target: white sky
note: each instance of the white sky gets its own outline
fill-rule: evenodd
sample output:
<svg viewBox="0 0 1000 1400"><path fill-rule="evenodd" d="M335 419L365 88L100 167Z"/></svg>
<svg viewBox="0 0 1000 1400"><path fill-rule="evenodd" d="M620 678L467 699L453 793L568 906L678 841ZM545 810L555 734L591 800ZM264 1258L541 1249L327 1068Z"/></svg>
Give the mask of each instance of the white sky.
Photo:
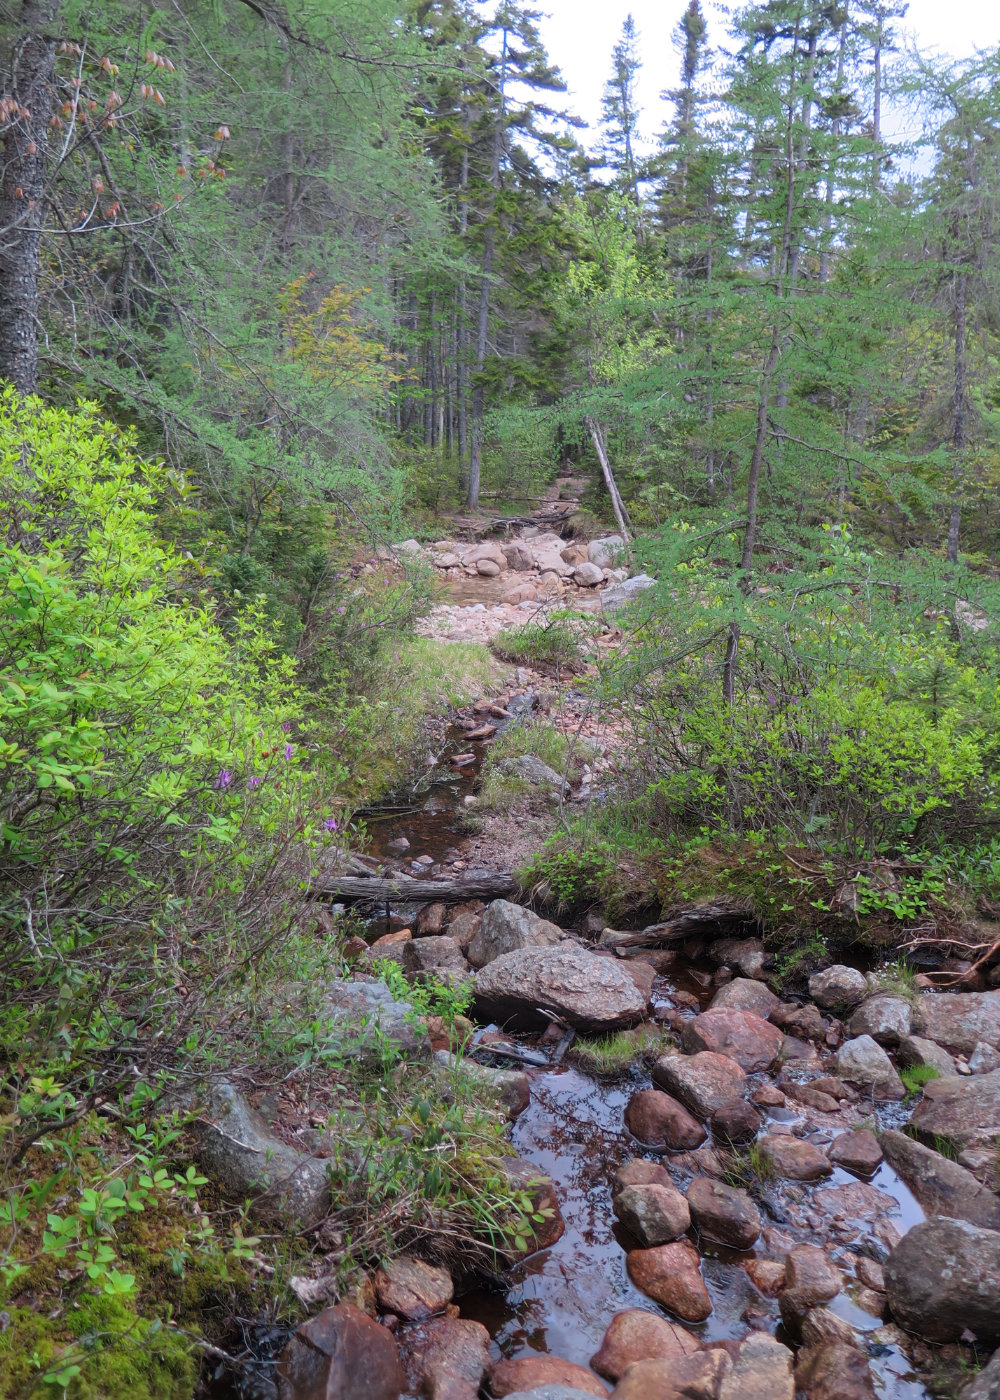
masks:
<svg viewBox="0 0 1000 1400"><path fill-rule="evenodd" d="M577 133L584 145L593 145L604 85L610 73L611 53L626 14L632 12L639 34L643 67L639 75L638 90L643 113L642 134L647 140L657 133L671 109L659 100L659 92L676 86L680 62L671 37L688 0L536 0L545 15L539 27L551 61L560 68L570 90L565 102L569 109L589 123L591 128ZM909 13L898 27L924 51L933 51L959 58L971 55L977 47L985 49L1000 45L1000 3L996 0L910 0ZM726 43L726 21L714 12L711 0L702 0L709 23L709 44L715 48Z"/></svg>

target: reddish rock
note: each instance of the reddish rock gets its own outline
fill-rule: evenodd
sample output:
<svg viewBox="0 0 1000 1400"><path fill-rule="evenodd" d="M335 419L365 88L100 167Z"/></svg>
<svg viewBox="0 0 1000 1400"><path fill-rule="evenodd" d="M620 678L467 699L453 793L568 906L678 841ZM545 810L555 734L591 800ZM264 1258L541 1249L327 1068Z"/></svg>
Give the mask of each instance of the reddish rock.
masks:
<svg viewBox="0 0 1000 1400"><path fill-rule="evenodd" d="M684 1328L656 1314L640 1309L629 1309L615 1315L606 1332L599 1349L591 1359L590 1364L594 1370L612 1382L619 1380L630 1364L637 1361L654 1359L677 1360L697 1352L701 1346L700 1340Z"/></svg>
<svg viewBox="0 0 1000 1400"><path fill-rule="evenodd" d="M783 1082L783 1088L787 1097L797 1102L823 1113L835 1113L839 1111L840 1105L837 1099L817 1089L808 1083Z"/></svg>
<svg viewBox="0 0 1000 1400"><path fill-rule="evenodd" d="M693 1222L700 1234L710 1240L738 1249L749 1249L758 1238L762 1226L759 1210L745 1191L705 1177L697 1177L690 1184L685 1195Z"/></svg>
<svg viewBox="0 0 1000 1400"><path fill-rule="evenodd" d="M826 1034L826 1026L818 1009L811 1003L801 1006L784 1003L769 1014L768 1019L788 1035L797 1036L810 1041L822 1042Z"/></svg>
<svg viewBox="0 0 1000 1400"><path fill-rule="evenodd" d="M452 1299L454 1291L451 1275L445 1270L409 1256L398 1256L376 1272L374 1281L377 1300L382 1311L392 1313L408 1321L420 1321L441 1312Z"/></svg>
<svg viewBox="0 0 1000 1400"><path fill-rule="evenodd" d="M857 1130L841 1134L835 1138L828 1151L830 1160L839 1166L864 1176L871 1176L880 1165L883 1159L883 1153L875 1134L869 1130Z"/></svg>
<svg viewBox="0 0 1000 1400"><path fill-rule="evenodd" d="M784 1262L758 1258L747 1260L744 1267L751 1281L760 1293L769 1298L776 1298L785 1284L786 1270Z"/></svg>
<svg viewBox="0 0 1000 1400"><path fill-rule="evenodd" d="M684 1196L672 1185L668 1186L652 1183L627 1187L614 1199L614 1209L621 1222L643 1247L650 1247L676 1240L690 1228L691 1216L688 1204Z"/></svg>
<svg viewBox="0 0 1000 1400"><path fill-rule="evenodd" d="M779 1307L784 1324L793 1332L797 1330L806 1311L835 1297L841 1290L842 1276L823 1250L815 1246L798 1245L789 1252L785 1262L785 1286L779 1296Z"/></svg>
<svg viewBox="0 0 1000 1400"><path fill-rule="evenodd" d="M631 1096L625 1111L625 1123L630 1132L646 1146L663 1150L689 1150L701 1144L707 1136L705 1129L675 1098L657 1089L639 1090Z"/></svg>
<svg viewBox="0 0 1000 1400"><path fill-rule="evenodd" d="M673 1180L666 1168L659 1164L640 1158L632 1158L625 1162L616 1172L613 1181L612 1195L616 1196L627 1187L640 1185L655 1184L666 1186L673 1186Z"/></svg>
<svg viewBox="0 0 1000 1400"><path fill-rule="evenodd" d="M854 1181L842 1186L828 1188L814 1193L813 1202L816 1209L829 1216L870 1223L879 1217L898 1212L898 1205L893 1197L866 1182Z"/></svg>
<svg viewBox="0 0 1000 1400"><path fill-rule="evenodd" d="M698 1253L688 1241L678 1241L653 1248L629 1251L626 1260L627 1270L632 1281L640 1290L685 1321L698 1322L705 1320L712 1312L712 1305L700 1271Z"/></svg>
<svg viewBox="0 0 1000 1400"><path fill-rule="evenodd" d="M856 1090L839 1078L832 1076L825 1076L810 1082L813 1088L828 1095L840 1101L856 1102L859 1096Z"/></svg>
<svg viewBox="0 0 1000 1400"><path fill-rule="evenodd" d="M766 1134L758 1140L758 1149L762 1158L778 1176L795 1180L811 1181L831 1173L832 1167L824 1152L814 1144L786 1135Z"/></svg>
<svg viewBox="0 0 1000 1400"><path fill-rule="evenodd" d="M681 1036L681 1048L690 1055L707 1052L728 1056L749 1073L768 1069L777 1058L782 1046L783 1036L776 1026L749 1012L723 1006L710 1009L684 1024Z"/></svg>
<svg viewBox="0 0 1000 1400"><path fill-rule="evenodd" d="M678 1360L652 1360L636 1361L629 1366L613 1392L610 1400L716 1400L722 1379L731 1368L732 1362L724 1350L712 1348Z"/></svg>
<svg viewBox="0 0 1000 1400"><path fill-rule="evenodd" d="M424 906L419 912L416 921L416 932L418 936L425 935L436 935L441 933L444 926L447 910L443 903L436 902Z"/></svg>
<svg viewBox="0 0 1000 1400"><path fill-rule="evenodd" d="M744 1094L746 1087L746 1075L740 1065L727 1056L711 1052L703 1052L691 1055L666 1055L657 1060L652 1071L653 1080L665 1090L682 1101L700 1118L708 1118L713 1112Z"/></svg>
<svg viewBox="0 0 1000 1400"><path fill-rule="evenodd" d="M800 1353L796 1363L795 1382L799 1392L808 1400L876 1400L876 1394L867 1361L859 1351L844 1342L828 1342L807 1349Z"/></svg>
<svg viewBox="0 0 1000 1400"><path fill-rule="evenodd" d="M539 1355L495 1362L490 1371L489 1386L492 1394L499 1399L518 1392L527 1392L537 1387L549 1385L566 1387L602 1397L607 1396L607 1390L603 1383L587 1368L550 1355Z"/></svg>
<svg viewBox="0 0 1000 1400"><path fill-rule="evenodd" d="M463 951L467 950L481 925L481 914L466 911L451 920L447 926L447 933L458 945Z"/></svg>
<svg viewBox="0 0 1000 1400"><path fill-rule="evenodd" d="M397 1400L406 1384L396 1342L391 1333L348 1302L325 1310L298 1327L282 1353L278 1367L278 1400Z"/></svg>
<svg viewBox="0 0 1000 1400"><path fill-rule="evenodd" d="M370 946L370 950L380 950L410 941L413 936L412 932L408 927L379 936Z"/></svg>
<svg viewBox="0 0 1000 1400"><path fill-rule="evenodd" d="M794 1400L793 1357L792 1352L767 1333L758 1331L749 1334L738 1348L732 1368L722 1376L717 1394L718 1400Z"/></svg>
<svg viewBox="0 0 1000 1400"><path fill-rule="evenodd" d="M445 1317L404 1330L403 1341L407 1354L407 1368L410 1390L430 1400L477 1400L484 1375L490 1366L489 1348L489 1334L483 1325L471 1320ZM366 1400L368 1392L361 1389L358 1400ZM340 1400L332 1395L328 1400Z"/></svg>
<svg viewBox="0 0 1000 1400"><path fill-rule="evenodd" d="M781 1006L780 999L761 981L737 976L720 988L713 998L711 1005L712 1009L723 1007L750 1012L765 1019L770 1018L772 1013Z"/></svg>
<svg viewBox="0 0 1000 1400"><path fill-rule="evenodd" d="M723 1105L712 1114L711 1121L713 1134L725 1144L740 1145L754 1141L762 1125L762 1116L746 1099L738 1098Z"/></svg>
<svg viewBox="0 0 1000 1400"><path fill-rule="evenodd" d="M785 1094L774 1085L769 1083L763 1083L755 1090L751 1097L753 1103L763 1107L783 1107L786 1102Z"/></svg>

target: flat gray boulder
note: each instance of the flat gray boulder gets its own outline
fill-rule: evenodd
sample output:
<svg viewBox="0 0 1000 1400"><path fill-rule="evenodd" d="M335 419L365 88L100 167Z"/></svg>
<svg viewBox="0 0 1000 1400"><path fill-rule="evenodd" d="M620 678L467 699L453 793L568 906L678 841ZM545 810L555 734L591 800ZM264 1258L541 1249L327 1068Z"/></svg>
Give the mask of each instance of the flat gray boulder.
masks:
<svg viewBox="0 0 1000 1400"><path fill-rule="evenodd" d="M980 1042L1000 1049L1000 990L981 992L951 993L925 993L914 1010L912 1030L954 1052L971 1054Z"/></svg>
<svg viewBox="0 0 1000 1400"><path fill-rule="evenodd" d="M498 765L501 771L523 779L534 786L547 787L563 790L568 787L567 781L559 774L534 754L523 754L516 757L502 760Z"/></svg>
<svg viewBox="0 0 1000 1400"><path fill-rule="evenodd" d="M887 1130L881 1134L879 1141L886 1160L898 1173L927 1213L961 1219L994 1230L1000 1230L1000 1197L986 1187L967 1169L933 1149L896 1130Z"/></svg>
<svg viewBox="0 0 1000 1400"><path fill-rule="evenodd" d="M625 968L612 958L600 956L568 940L553 947L526 947L497 957L475 975L475 1002L480 1016L503 1023L509 1021L528 1028L543 1026L554 1016L577 1029L593 1031L614 1030L634 1025L645 1016L648 999Z"/></svg>
<svg viewBox="0 0 1000 1400"><path fill-rule="evenodd" d="M841 1079L868 1094L877 1100L899 1100L905 1096L905 1089L887 1054L870 1035L864 1034L844 1042L838 1051L836 1061L836 1072Z"/></svg>
<svg viewBox="0 0 1000 1400"><path fill-rule="evenodd" d="M949 1141L959 1150L975 1147L992 1147L1000 1135L1000 1069L988 1073L967 1077L953 1077L934 1079L924 1086L923 1095L913 1114L912 1123L920 1138L931 1143L940 1138Z"/></svg>
<svg viewBox="0 0 1000 1400"><path fill-rule="evenodd" d="M327 1044L334 1054L364 1063L380 1063L387 1042L409 1057L429 1056L431 1048L426 1030L409 1002L395 1000L387 985L376 979L337 980L328 984L321 1015L327 1024Z"/></svg>
<svg viewBox="0 0 1000 1400"><path fill-rule="evenodd" d="M484 967L499 957L523 948L551 946L564 940L567 936L564 931L553 923L541 918L531 910L507 900L497 899L489 905L482 916L480 927L468 945L467 956L473 967L478 969Z"/></svg>
<svg viewBox="0 0 1000 1400"><path fill-rule="evenodd" d="M601 608L605 616L612 616L624 610L647 590L655 587L656 580L643 573L613 585L601 591Z"/></svg>
<svg viewBox="0 0 1000 1400"><path fill-rule="evenodd" d="M590 541L587 550L588 561L601 569L613 567L624 550L624 541L621 535L613 534Z"/></svg>
<svg viewBox="0 0 1000 1400"><path fill-rule="evenodd" d="M812 975L808 983L809 995L820 1007L834 1011L856 1005L868 994L869 989L867 981L863 974L856 969L838 964Z"/></svg>

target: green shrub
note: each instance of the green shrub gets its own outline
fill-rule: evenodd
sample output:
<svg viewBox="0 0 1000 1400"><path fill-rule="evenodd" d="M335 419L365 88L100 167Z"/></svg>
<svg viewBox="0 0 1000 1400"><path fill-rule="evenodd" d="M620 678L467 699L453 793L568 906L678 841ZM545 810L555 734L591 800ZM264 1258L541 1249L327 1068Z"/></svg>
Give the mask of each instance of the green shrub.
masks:
<svg viewBox="0 0 1000 1400"><path fill-rule="evenodd" d="M566 619L554 618L542 623L529 622L523 626L501 631L491 641L492 650L501 659L514 664L556 670L570 674L582 667L583 651L578 634Z"/></svg>

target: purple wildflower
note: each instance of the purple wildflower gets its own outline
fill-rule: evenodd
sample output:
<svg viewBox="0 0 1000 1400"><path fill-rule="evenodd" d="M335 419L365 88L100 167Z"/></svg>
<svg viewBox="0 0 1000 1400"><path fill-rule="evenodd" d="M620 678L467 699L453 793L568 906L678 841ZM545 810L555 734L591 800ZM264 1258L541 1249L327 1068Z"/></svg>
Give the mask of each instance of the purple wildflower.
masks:
<svg viewBox="0 0 1000 1400"><path fill-rule="evenodd" d="M290 721L285 721L281 723L280 727L282 731L287 733L290 732L292 726Z"/></svg>
<svg viewBox="0 0 1000 1400"><path fill-rule="evenodd" d="M251 775L248 780L248 786L251 790L256 788L262 783L262 777L255 775Z"/></svg>
<svg viewBox="0 0 1000 1400"><path fill-rule="evenodd" d="M339 614L343 614L345 611L345 607L341 606L337 608L337 610Z"/></svg>
<svg viewBox="0 0 1000 1400"><path fill-rule="evenodd" d="M222 769L219 773L213 786L217 789L225 789L231 784L233 775L230 770Z"/></svg>
<svg viewBox="0 0 1000 1400"><path fill-rule="evenodd" d="M323 825L324 829L330 832L338 830L338 825L337 821L334 817L330 817L323 821Z"/></svg>
<svg viewBox="0 0 1000 1400"><path fill-rule="evenodd" d="M291 759L293 752L293 745L287 743L284 750L284 756L286 760Z"/></svg>

